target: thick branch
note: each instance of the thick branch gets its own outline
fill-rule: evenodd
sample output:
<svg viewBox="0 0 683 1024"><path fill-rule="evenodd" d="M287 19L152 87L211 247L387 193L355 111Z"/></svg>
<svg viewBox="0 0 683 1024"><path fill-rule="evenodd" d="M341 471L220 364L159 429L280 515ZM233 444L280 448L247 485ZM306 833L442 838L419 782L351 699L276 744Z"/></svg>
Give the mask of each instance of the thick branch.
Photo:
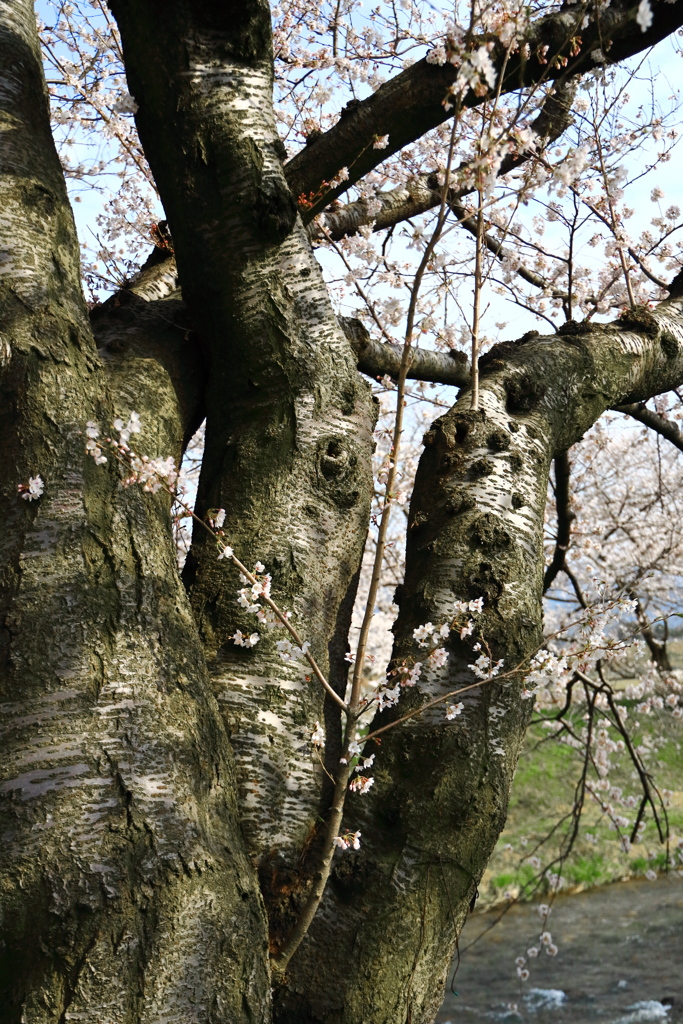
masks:
<svg viewBox="0 0 683 1024"><path fill-rule="evenodd" d="M383 230L424 213L438 206L442 200L443 189L436 172L429 172L410 179L406 184L386 192L379 192L371 201L359 200L335 209L326 209L323 215L323 226L311 221L308 227L309 236L314 240L330 237L337 240L354 233L363 225L372 224L375 231ZM509 153L503 160L498 171L499 177L524 164L543 146L556 141L572 123L571 108L577 86L571 82L559 82L545 100L540 112L530 126L538 140L537 145L522 152ZM449 190L448 201L460 218L462 209L459 205L461 199L474 190L470 186L466 188L454 187ZM470 164L462 164L454 176L467 177ZM284 168L287 174L291 163ZM377 211L377 203L381 203L381 208Z"/></svg>
<svg viewBox="0 0 683 1024"><path fill-rule="evenodd" d="M352 318L340 318L340 323L358 358L358 369L375 379L386 375L394 379L398 377L402 354L402 346L382 343L373 338L359 320ZM445 353L432 350L415 349L411 365L407 375L409 379L426 381L460 387L466 386L470 378L470 371L465 353L454 350Z"/></svg>
<svg viewBox="0 0 683 1024"><path fill-rule="evenodd" d="M140 355L147 354L161 361L177 388L179 401L189 427L193 431L201 420L202 396L199 389L205 373L204 364L199 337L193 333L188 310L181 298L174 258L170 257L143 270L125 287L92 312L92 320L99 346L107 355L132 349ZM359 371L373 378L397 377L402 347L382 343L371 336L363 324L356 318L339 317L339 322L356 355ZM434 350L415 349L408 379L462 387L469 383L470 373L466 355L460 351L438 352ZM143 303L139 296L151 297Z"/></svg>
<svg viewBox="0 0 683 1024"><path fill-rule="evenodd" d="M324 197L309 210L311 217L384 160L451 116L442 103L458 74L458 68L448 64L438 66L423 59L382 86L371 96L345 112L336 125L298 153L287 165L287 176L294 195L315 196L324 192ZM523 59L518 52L507 59L502 87L503 93L557 78L586 73L607 60L613 63L640 52L674 32L683 22L683 0L670 4L657 3L652 6L653 20L649 29L643 33L635 22L638 3L621 0L601 9L597 19L586 6L567 6L532 23L527 38L530 57ZM502 67L507 55L499 40L493 40L492 60L497 68ZM331 181L345 166L350 174L348 180L328 191L323 183ZM492 93L476 96L470 89L462 99L466 106L478 105ZM373 148L375 137L389 135L388 147L380 150ZM582 25L585 15L591 19L586 29ZM486 40L475 39L474 48Z"/></svg>
<svg viewBox="0 0 683 1024"><path fill-rule="evenodd" d="M518 681L480 683L472 670L474 640L488 644L494 661L502 658L506 672L524 664L542 642L543 541L548 475L552 460L573 445L609 405L644 400L683 381L683 301L673 299L652 311L636 308L609 326L566 324L558 334L495 346L481 362L481 410L472 413L467 387L452 410L438 419L426 435L409 514L405 581L397 598L401 604L395 630L394 664L423 662L418 684L402 694L400 705L377 718L379 728L422 706L426 711L381 734L382 743L365 752L376 754L375 785L369 794L349 804L345 827L361 830L362 844L356 863L331 886L311 932L311 941L290 964L290 1011L281 1020L313 1019L344 1024L376 1019L362 1001L361 978L372 972L373 994L382 1007L384 1021L428 1020L455 941L457 929L505 819L507 796L531 708ZM454 600L467 601L482 596L485 609L469 639L453 629L446 643L449 664L442 672L428 664L413 635L419 624L452 622ZM447 722L442 705L430 703L463 687L473 687L463 694L463 714ZM312 981L324 969L335 983L321 991ZM329 963L332 948L345 950L338 969ZM454 914L444 909L442 869ZM421 923L426 917L432 939L426 944ZM295 1004L293 993L309 993ZM394 941L400 921L401 943Z"/></svg>
<svg viewBox="0 0 683 1024"><path fill-rule="evenodd" d="M567 452L561 452L555 458L555 494L557 517L557 527L556 544L552 561L546 568L543 584L543 594L547 591L554 581L559 571L565 568L566 556L570 541L571 529L571 523L575 518L575 514L571 508L570 483L571 465Z"/></svg>

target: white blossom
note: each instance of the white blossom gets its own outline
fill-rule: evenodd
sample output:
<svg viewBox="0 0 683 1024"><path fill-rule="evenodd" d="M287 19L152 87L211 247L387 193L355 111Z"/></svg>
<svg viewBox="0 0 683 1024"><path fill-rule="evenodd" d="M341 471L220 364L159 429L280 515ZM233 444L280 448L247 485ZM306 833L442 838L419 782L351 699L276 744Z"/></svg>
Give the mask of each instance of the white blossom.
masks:
<svg viewBox="0 0 683 1024"><path fill-rule="evenodd" d="M338 836L333 839L333 844L337 847L343 850L351 848L355 850L360 849L360 840L361 832L357 831L353 833L347 832L342 836Z"/></svg>
<svg viewBox="0 0 683 1024"><path fill-rule="evenodd" d="M314 731L311 736L311 741L316 748L323 748L325 745L325 734L324 730L318 721L316 719Z"/></svg>
<svg viewBox="0 0 683 1024"><path fill-rule="evenodd" d="M349 783L349 789L362 795L367 793L374 783L374 778L362 776L359 775Z"/></svg>
<svg viewBox="0 0 683 1024"><path fill-rule="evenodd" d="M390 707L394 706L398 703L400 696L400 683L397 683L392 689L386 686L378 688L375 695L377 700L378 709L380 712Z"/></svg>
<svg viewBox="0 0 683 1024"><path fill-rule="evenodd" d="M653 14L649 0L640 0L636 16L636 21L642 32L646 32L651 25L653 20Z"/></svg>
<svg viewBox="0 0 683 1024"><path fill-rule="evenodd" d="M112 110L116 113L124 113L135 114L138 109L138 105L132 96L127 92L122 92L112 107Z"/></svg>
<svg viewBox="0 0 683 1024"><path fill-rule="evenodd" d="M432 64L442 65L446 63L448 55L443 44L439 43L430 50L426 57L426 62Z"/></svg>
<svg viewBox="0 0 683 1024"><path fill-rule="evenodd" d="M482 653L477 659L475 663L468 666L477 678L482 679L490 679L495 677L500 671L504 664L504 659L500 659L497 663L493 664L490 659L486 654ZM476 650L478 645L474 645Z"/></svg>
<svg viewBox="0 0 683 1024"><path fill-rule="evenodd" d="M576 148L563 162L554 168L553 173L556 179L566 186L572 183L580 175L587 163L589 154L587 145Z"/></svg>
<svg viewBox="0 0 683 1024"><path fill-rule="evenodd" d="M427 622L426 624L416 627L413 631L413 637L418 643L419 647L427 647L429 642L429 637L433 634L435 626L431 622Z"/></svg>
<svg viewBox="0 0 683 1024"><path fill-rule="evenodd" d="M281 659L284 663L293 662L299 662L304 659L310 648L310 641L304 641L300 647L287 638L276 642L276 648Z"/></svg>
<svg viewBox="0 0 683 1024"><path fill-rule="evenodd" d="M431 652L428 658L428 663L433 670L438 670L444 667L448 660L448 654L446 650L440 647Z"/></svg>
<svg viewBox="0 0 683 1024"><path fill-rule="evenodd" d="M238 629L232 637L234 644L246 648L254 647L260 638L259 634L255 632L249 635L244 634Z"/></svg>
<svg viewBox="0 0 683 1024"><path fill-rule="evenodd" d="M42 495L44 491L44 482L39 474L29 478L28 484L19 484L18 489L20 496L25 500L31 501L39 499Z"/></svg>

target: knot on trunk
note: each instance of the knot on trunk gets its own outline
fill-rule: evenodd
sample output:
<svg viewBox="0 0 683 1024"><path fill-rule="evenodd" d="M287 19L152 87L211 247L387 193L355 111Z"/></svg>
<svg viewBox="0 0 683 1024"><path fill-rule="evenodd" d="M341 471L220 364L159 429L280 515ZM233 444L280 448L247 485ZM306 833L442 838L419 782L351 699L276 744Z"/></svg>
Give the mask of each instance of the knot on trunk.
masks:
<svg viewBox="0 0 683 1024"><path fill-rule="evenodd" d="M275 243L281 243L290 233L294 225L297 214L297 206L285 182L274 176L270 176L263 179L257 191L257 200L255 206L255 216L258 227L265 241Z"/></svg>

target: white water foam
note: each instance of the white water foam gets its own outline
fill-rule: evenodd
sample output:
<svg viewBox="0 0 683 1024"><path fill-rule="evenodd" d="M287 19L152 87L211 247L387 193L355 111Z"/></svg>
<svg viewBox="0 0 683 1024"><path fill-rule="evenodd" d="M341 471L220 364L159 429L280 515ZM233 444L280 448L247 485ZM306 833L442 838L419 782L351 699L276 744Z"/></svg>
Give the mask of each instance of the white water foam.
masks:
<svg viewBox="0 0 683 1024"><path fill-rule="evenodd" d="M614 1021L614 1024L646 1024L649 1022L665 1020L667 1018L669 1007L656 1000L637 1001L626 1009L630 1012Z"/></svg>
<svg viewBox="0 0 683 1024"><path fill-rule="evenodd" d="M529 1012L534 1013L541 1011L559 1009L566 1001L566 995L563 990L553 989L548 989L532 988L524 997L524 1001Z"/></svg>

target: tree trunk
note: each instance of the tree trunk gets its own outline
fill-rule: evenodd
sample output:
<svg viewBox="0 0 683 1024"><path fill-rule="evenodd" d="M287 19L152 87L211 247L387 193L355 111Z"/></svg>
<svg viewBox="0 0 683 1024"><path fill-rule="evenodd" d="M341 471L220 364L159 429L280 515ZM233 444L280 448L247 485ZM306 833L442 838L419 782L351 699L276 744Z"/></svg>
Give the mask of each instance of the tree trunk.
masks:
<svg viewBox="0 0 683 1024"><path fill-rule="evenodd" d="M274 595L288 607L340 695L346 684L344 653L369 511L374 404L332 309L286 181L272 111L269 6L260 0L235 5L199 0L114 0L142 139L168 214L187 313L166 292L175 274L152 270L89 319L80 288L77 242L49 123L33 9L28 0L0 2L0 114L3 130L0 236L0 424L2 431L2 702L0 1006L7 1024L58 1024L73 1019L99 1024L267 1024L272 1019L267 945L279 949L307 893L330 793L309 740L316 720L327 722L329 771L339 758L340 711L315 682L280 660L269 631L248 651L231 640L256 625L236 604L237 577L202 532L195 536L183 587L176 569L167 497L124 488L115 459L99 468L85 452L84 422L140 413L144 429L135 445L148 456L179 456L205 411L208 431L197 510L226 509L225 537L244 561L261 559L274 577ZM376 737L375 789L349 800L345 824L363 834L359 853L340 853L319 914L275 993L278 1024L427 1024L435 1014L459 929L505 817L509 791L531 706L521 697L520 674L477 684L471 642L452 632L446 670L426 669L395 711L378 715L375 730L463 685L465 712L451 723L440 704ZM395 663L422 656L412 636L418 624L451 621L454 601L483 597L482 635L507 672L519 668L541 641L542 526L549 466L610 406L641 401L683 382L683 299L600 328L568 325L557 336L498 346L481 362L481 408L472 413L468 390L427 434L410 513L407 567L396 630ZM440 75L420 67L416 74L439 93L424 116L442 118ZM378 132L361 103L363 159L379 161L369 142ZM322 140L297 165L314 179ZM681 17L668 6L655 22ZM36 500L21 497L32 478Z"/></svg>
<svg viewBox="0 0 683 1024"><path fill-rule="evenodd" d="M198 493L198 513L218 507L226 508L225 535L241 559L251 565L259 558L273 576L273 596L290 610L325 672L329 669L328 645L346 641L348 623L339 612L354 581L365 541L371 492L370 453L374 411L369 389L357 372L354 352L338 324L282 171L282 151L272 113L272 59L269 6L253 1L219 13L213 4L168 4L161 24L146 5L118 0L112 6L121 28L131 90L137 99L139 131L157 181L169 220L185 300L205 342L211 377L207 393L206 445ZM300 870L301 852L314 843L324 777L310 740L316 721L324 719L324 695L316 679L304 679L298 666L283 663L274 647L281 634L263 629L257 646L247 651L231 641L237 627L249 635L259 624L237 606L238 574L217 560L215 544L196 531L185 574L217 696L236 755L242 826L251 855L259 864L276 940L292 925L291 902L306 881Z"/></svg>
<svg viewBox="0 0 683 1024"><path fill-rule="evenodd" d="M2 442L2 692L3 772L0 787L2 923L0 1005L6 1024L67 1021L114 1022L265 1021L270 1017L266 929L261 897L237 825L232 757L207 675L200 640L176 570L167 499L120 488L116 463L100 469L85 453L84 421L138 410L146 427L140 442L149 454L179 454L186 424L167 370L152 355L129 350L98 357L81 291L77 242L61 169L53 146L32 3L0 4L0 45L4 56L0 98L3 127L1 332ZM17 486L38 474L45 480L45 493L35 501L21 500Z"/></svg>
<svg viewBox="0 0 683 1024"><path fill-rule="evenodd" d="M429 1024L437 1011L458 934L505 819L509 792L533 702L521 698L521 672L477 686L462 695L465 710L453 721L447 721L442 703L378 737L363 753L375 753L375 785L368 795L349 798L344 825L362 836L361 851L340 855L322 906L305 942L290 965L286 983L276 993L276 1020L281 1024L305 1021L318 1024ZM485 599L479 630L508 673L528 660L541 642L543 571L543 527L549 469L554 456L575 444L606 408L672 387L683 370L683 301L661 303L655 312L634 310L609 327L566 325L560 335L497 345L481 359L480 410L470 411L470 389L463 390L455 406L427 432L410 509L405 582L399 589L394 662L423 658L412 631L427 621L438 624L452 620L454 600ZM436 673L425 666L417 686L405 694L397 709L377 715L372 730L456 689L476 684L472 643L455 632L446 644L450 653L447 669Z"/></svg>

